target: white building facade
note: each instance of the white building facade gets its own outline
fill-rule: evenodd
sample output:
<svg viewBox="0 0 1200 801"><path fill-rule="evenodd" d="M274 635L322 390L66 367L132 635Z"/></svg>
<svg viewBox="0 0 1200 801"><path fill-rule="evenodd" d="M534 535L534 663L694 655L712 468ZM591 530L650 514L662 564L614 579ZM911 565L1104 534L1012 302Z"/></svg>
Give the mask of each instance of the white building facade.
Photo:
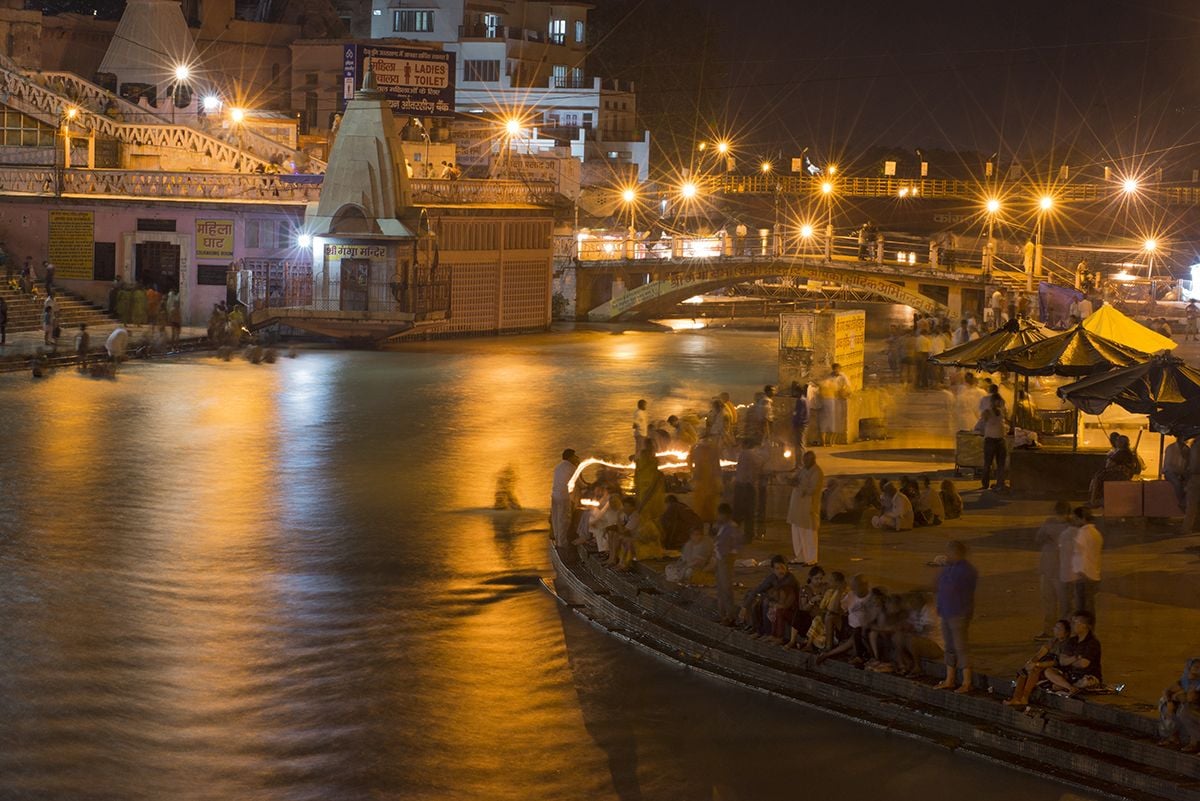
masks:
<svg viewBox="0 0 1200 801"><path fill-rule="evenodd" d="M372 37L435 42L456 53L456 111L461 115L476 115L491 125L463 125L455 138L461 140L494 128L497 120L519 119L523 132L507 138L511 149L533 154L557 150L584 163L584 181L647 180L649 161L649 133L637 130L635 86L585 74L590 3L575 2L543 2L535 0L372 0Z"/></svg>

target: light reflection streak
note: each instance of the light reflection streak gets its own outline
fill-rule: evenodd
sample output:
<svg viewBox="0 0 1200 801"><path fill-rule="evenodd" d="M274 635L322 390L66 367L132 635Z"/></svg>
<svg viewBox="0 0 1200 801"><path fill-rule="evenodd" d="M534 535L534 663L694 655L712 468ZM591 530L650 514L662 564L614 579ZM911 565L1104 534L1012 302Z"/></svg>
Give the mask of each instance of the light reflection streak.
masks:
<svg viewBox="0 0 1200 801"><path fill-rule="evenodd" d="M631 471L637 466L634 462L620 462L608 461L594 457L590 457L581 461L568 483L568 491L573 492L582 473L586 468L595 465L601 465L613 469ZM681 451L666 451L656 453L657 458L669 457L676 460L658 464L659 470L673 470L685 468L689 466L687 461L688 453ZM737 460L720 459L720 465L722 469L736 467Z"/></svg>

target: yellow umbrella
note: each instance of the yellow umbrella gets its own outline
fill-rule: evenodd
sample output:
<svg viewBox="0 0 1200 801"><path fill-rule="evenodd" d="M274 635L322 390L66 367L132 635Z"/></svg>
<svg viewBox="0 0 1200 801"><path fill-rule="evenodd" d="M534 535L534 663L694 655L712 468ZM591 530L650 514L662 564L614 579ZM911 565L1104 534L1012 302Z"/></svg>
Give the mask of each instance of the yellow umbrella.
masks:
<svg viewBox="0 0 1200 801"><path fill-rule="evenodd" d="M1154 353L1164 350L1171 350L1177 347L1177 343L1137 322L1108 304L1104 304L1081 322L1083 327L1090 332L1144 353Z"/></svg>

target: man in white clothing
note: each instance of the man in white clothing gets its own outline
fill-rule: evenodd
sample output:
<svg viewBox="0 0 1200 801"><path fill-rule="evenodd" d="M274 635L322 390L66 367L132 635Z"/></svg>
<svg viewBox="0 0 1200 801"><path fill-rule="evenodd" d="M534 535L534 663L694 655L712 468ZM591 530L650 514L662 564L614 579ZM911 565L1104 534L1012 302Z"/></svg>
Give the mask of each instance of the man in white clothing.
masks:
<svg viewBox="0 0 1200 801"><path fill-rule="evenodd" d="M573 512L572 493L570 482L575 473L580 460L573 449L567 448L562 453L562 460L554 469L552 483L551 506L551 526L553 538L556 545L562 547L570 544L572 528L571 524Z"/></svg>
<svg viewBox="0 0 1200 801"><path fill-rule="evenodd" d="M912 530L914 523L914 512L910 500L891 483L885 483L882 492L882 499L883 507L880 514L872 518L872 526L878 529L899 531Z"/></svg>
<svg viewBox="0 0 1200 801"><path fill-rule="evenodd" d="M1086 611L1095 616L1095 597L1101 574L1101 553L1103 545L1103 537L1094 524L1091 512L1088 508L1080 506L1074 510L1072 521L1075 527L1074 545L1071 562L1071 571L1073 578L1068 589L1074 604L1074 611Z"/></svg>

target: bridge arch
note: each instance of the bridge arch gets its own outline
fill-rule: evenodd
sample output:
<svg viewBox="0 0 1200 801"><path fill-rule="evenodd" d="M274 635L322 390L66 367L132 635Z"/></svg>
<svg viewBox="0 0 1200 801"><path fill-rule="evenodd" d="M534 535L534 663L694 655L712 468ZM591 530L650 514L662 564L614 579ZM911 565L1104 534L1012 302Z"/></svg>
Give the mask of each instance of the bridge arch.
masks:
<svg viewBox="0 0 1200 801"><path fill-rule="evenodd" d="M691 262L678 265L672 263L655 265L658 276L650 282L633 288L589 310L586 318L592 321L612 321L632 319L667 313L679 303L690 297L733 285L781 276L792 276L848 285L871 293L885 300L906 305L926 314L951 315L950 307L908 286L918 281L901 275L891 276L888 272L841 267L836 264L794 260L761 263L725 264L718 262ZM629 265L644 270L647 265L630 261Z"/></svg>

